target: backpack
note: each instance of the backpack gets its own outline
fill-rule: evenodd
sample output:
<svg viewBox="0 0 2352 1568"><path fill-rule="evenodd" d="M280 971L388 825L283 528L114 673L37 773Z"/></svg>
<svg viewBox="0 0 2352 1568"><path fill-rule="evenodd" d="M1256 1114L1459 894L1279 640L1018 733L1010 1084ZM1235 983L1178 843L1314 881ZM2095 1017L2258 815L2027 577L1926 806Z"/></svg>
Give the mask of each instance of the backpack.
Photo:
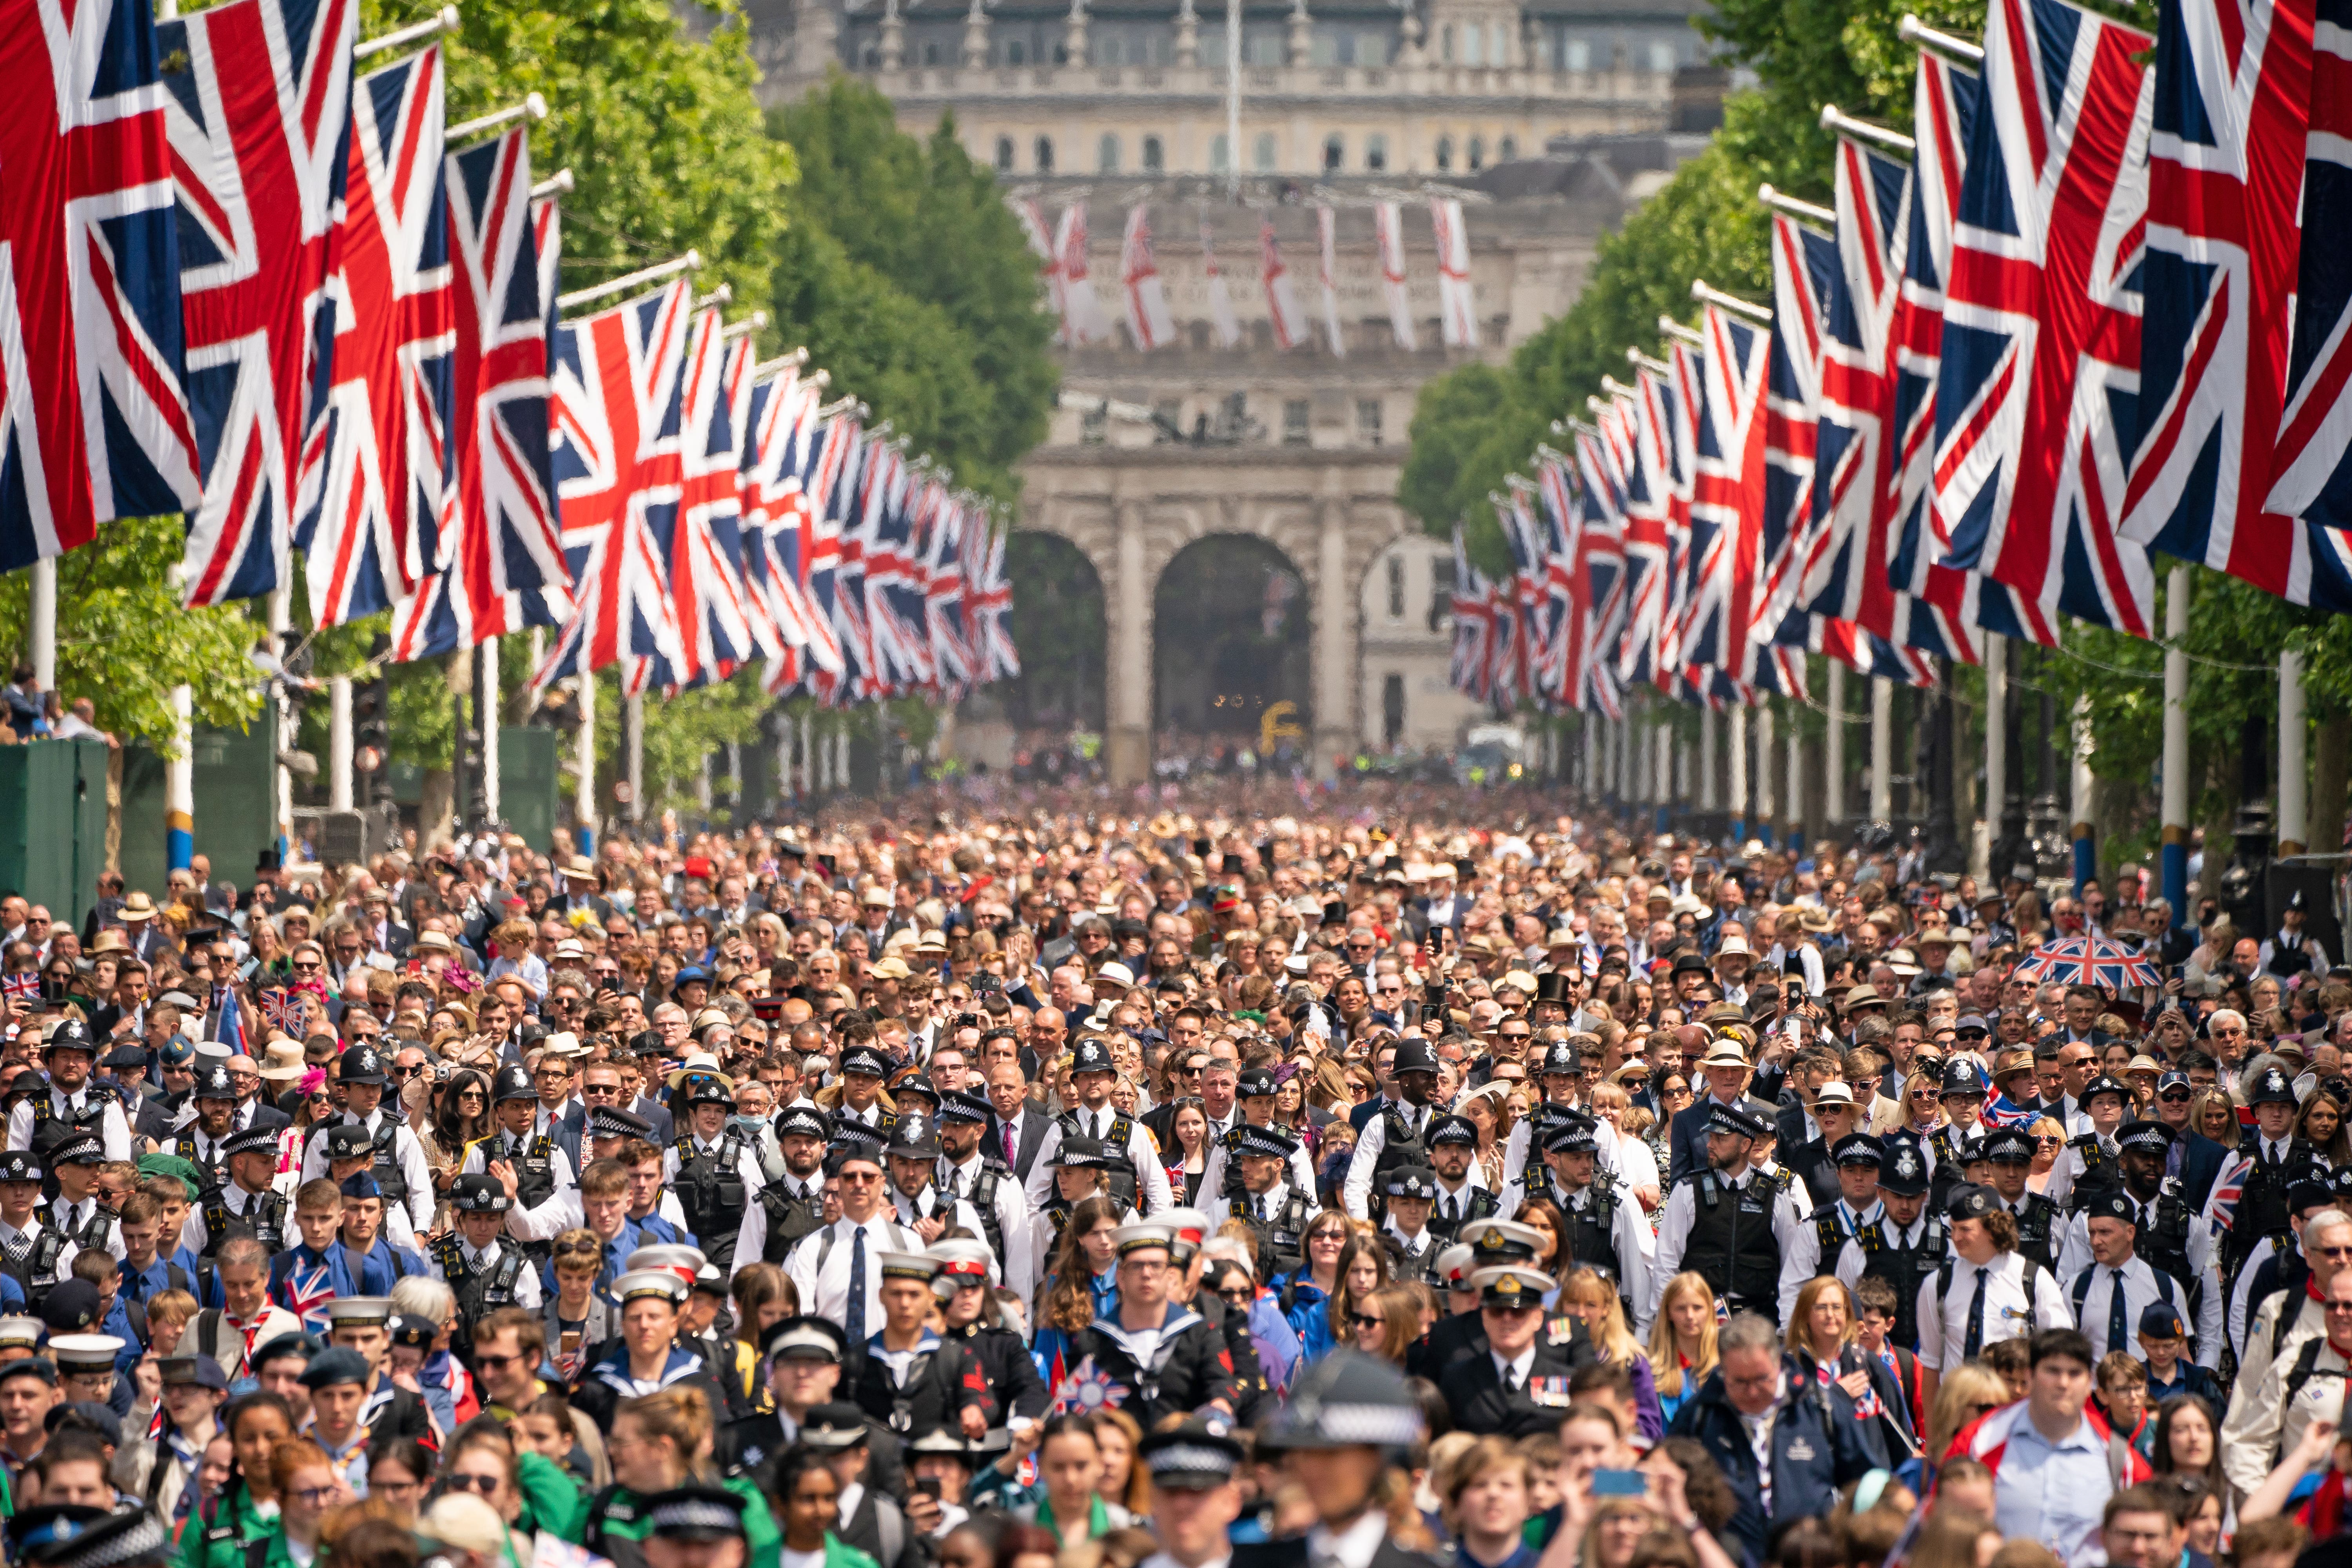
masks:
<svg viewBox="0 0 2352 1568"><path fill-rule="evenodd" d="M2290 1408L2303 1387L2315 1375L2346 1380L2352 1373L2341 1369L2332 1369L2323 1372L2316 1368L2316 1358L2326 1342L2324 1335L2305 1341L2285 1380L2283 1410Z"/></svg>

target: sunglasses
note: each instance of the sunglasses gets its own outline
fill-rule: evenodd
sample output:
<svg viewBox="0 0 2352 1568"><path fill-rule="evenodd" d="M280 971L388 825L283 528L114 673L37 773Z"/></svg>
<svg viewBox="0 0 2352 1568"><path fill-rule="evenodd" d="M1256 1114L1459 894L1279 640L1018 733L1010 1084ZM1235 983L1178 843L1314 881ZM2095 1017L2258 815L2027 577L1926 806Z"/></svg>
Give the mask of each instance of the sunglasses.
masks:
<svg viewBox="0 0 2352 1568"><path fill-rule="evenodd" d="M503 1483L503 1478L496 1475L476 1473L452 1472L444 1477L445 1484L452 1490L475 1491L485 1497L495 1495Z"/></svg>
<svg viewBox="0 0 2352 1568"><path fill-rule="evenodd" d="M2187 1103L2192 1097L2191 1092L2187 1090L2168 1090L2159 1094L2158 1099L2167 1103Z"/></svg>
<svg viewBox="0 0 2352 1568"><path fill-rule="evenodd" d="M1352 1321L1359 1330L1376 1331L1386 1329L1386 1320L1379 1315L1360 1314L1353 1315Z"/></svg>
<svg viewBox="0 0 2352 1568"><path fill-rule="evenodd" d="M601 1243L574 1241L568 1243L557 1243L553 1249L553 1256L559 1258L579 1255L600 1257L603 1249Z"/></svg>

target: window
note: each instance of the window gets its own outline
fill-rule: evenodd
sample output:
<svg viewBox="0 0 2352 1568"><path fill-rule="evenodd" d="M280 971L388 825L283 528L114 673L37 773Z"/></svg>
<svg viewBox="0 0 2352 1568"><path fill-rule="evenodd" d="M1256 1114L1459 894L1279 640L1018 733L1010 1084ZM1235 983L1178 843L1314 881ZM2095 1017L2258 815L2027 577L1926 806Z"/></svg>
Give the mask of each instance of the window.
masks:
<svg viewBox="0 0 2352 1568"><path fill-rule="evenodd" d="M1405 563L1402 555L1392 553L1387 563L1386 569L1388 616L1392 621L1402 621L1405 613Z"/></svg>
<svg viewBox="0 0 2352 1568"><path fill-rule="evenodd" d="M1402 737L1405 727L1405 683L1402 673L1388 673L1382 679L1382 725L1384 744L1394 746Z"/></svg>
<svg viewBox="0 0 2352 1568"><path fill-rule="evenodd" d="M1231 151L1226 136L1223 133L1219 133L1213 138L1210 153L1210 165L1213 172L1224 173L1230 169Z"/></svg>
<svg viewBox="0 0 2352 1568"><path fill-rule="evenodd" d="M1318 68L1328 68L1348 63L1342 57L1342 40L1332 34L1318 31L1312 38L1310 47L1310 63Z"/></svg>
<svg viewBox="0 0 2352 1568"><path fill-rule="evenodd" d="M1255 138L1254 147L1254 166L1256 171L1264 173L1273 172L1277 168L1276 140L1272 132L1261 132Z"/></svg>
<svg viewBox="0 0 2352 1568"><path fill-rule="evenodd" d="M1469 141L1467 148L1466 167L1469 172L1475 173L1484 167L1484 145L1482 138L1474 136Z"/></svg>
<svg viewBox="0 0 2352 1568"><path fill-rule="evenodd" d="M940 64L940 47L936 41L926 41L923 47L923 62L928 67L934 67Z"/></svg>
<svg viewBox="0 0 2352 1568"><path fill-rule="evenodd" d="M1370 447L1377 447L1381 445L1382 423L1382 404L1377 399L1359 399L1356 405L1357 424L1360 439ZM1399 569L1392 562L1392 573ZM1394 614L1401 616L1402 612L1400 607Z"/></svg>
<svg viewBox="0 0 2352 1568"><path fill-rule="evenodd" d="M1565 68L1576 71L1585 71L1591 68L1591 47L1589 41L1582 39L1570 39L1566 41L1563 51L1563 62Z"/></svg>
<svg viewBox="0 0 2352 1568"><path fill-rule="evenodd" d="M1497 22L1489 26L1489 62L1497 68L1510 64L1510 51L1508 40L1508 30L1505 24Z"/></svg>
<svg viewBox="0 0 2352 1568"><path fill-rule="evenodd" d="M1385 32L1363 31L1355 35L1355 64L1361 67L1375 68L1384 67L1388 63L1389 39Z"/></svg>
<svg viewBox="0 0 2352 1568"><path fill-rule="evenodd" d="M1497 162L1507 163L1515 160L1517 155L1515 137L1506 136L1500 140L1497 149Z"/></svg>
<svg viewBox="0 0 2352 1568"><path fill-rule="evenodd" d="M1444 63L1453 63L1455 56L1455 37L1453 24L1446 24L1441 31L1441 56Z"/></svg>
<svg viewBox="0 0 2352 1568"><path fill-rule="evenodd" d="M1326 174L1340 171L1344 165L1344 139L1339 133L1334 133L1327 137L1323 151L1322 166Z"/></svg>
<svg viewBox="0 0 2352 1568"><path fill-rule="evenodd" d="M1441 137L1437 142L1434 153L1434 167L1440 172L1451 172L1453 161L1453 145L1450 137Z"/></svg>
<svg viewBox="0 0 2352 1568"><path fill-rule="evenodd" d="M1026 60L1026 50L1024 42L1016 39L1008 41L1005 47L1005 60L1007 65L1016 67L1024 65Z"/></svg>
<svg viewBox="0 0 2352 1568"><path fill-rule="evenodd" d="M1160 138L1156 136L1148 136L1143 139L1143 172L1148 174L1156 174L1168 166L1167 154L1161 152L1160 146Z"/></svg>
<svg viewBox="0 0 2352 1568"><path fill-rule="evenodd" d="M998 136L995 144L995 166L999 172L1010 172L1013 168L1015 154L1013 140L1008 136Z"/></svg>
<svg viewBox="0 0 2352 1568"><path fill-rule="evenodd" d="M1364 163L1366 170L1376 173L1386 169L1386 147L1384 134L1373 133L1367 136L1364 153Z"/></svg>
<svg viewBox="0 0 2352 1568"><path fill-rule="evenodd" d="M1107 174L1113 174L1118 173L1121 152L1119 138L1114 134L1106 133L1099 140L1097 159L1098 172Z"/></svg>
<svg viewBox="0 0 2352 1568"><path fill-rule="evenodd" d="M1054 170L1054 145L1051 137L1040 136L1035 141L1034 154L1035 171L1040 174L1051 174Z"/></svg>
<svg viewBox="0 0 2352 1568"><path fill-rule="evenodd" d="M1437 632L1445 626L1451 614L1451 602L1455 584L1454 563L1449 555L1438 554L1431 558L1432 582L1432 594L1427 617L1429 630Z"/></svg>
<svg viewBox="0 0 2352 1568"><path fill-rule="evenodd" d="M1093 64L1116 67L1121 63L1121 49L1120 39L1115 35L1105 35L1095 38L1092 49Z"/></svg>
<svg viewBox="0 0 2352 1568"><path fill-rule="evenodd" d="M1649 68L1654 74L1670 74L1675 70L1677 64L1676 47L1672 41L1654 41L1649 47Z"/></svg>
<svg viewBox="0 0 2352 1568"><path fill-rule="evenodd" d="M1249 64L1261 68L1274 68L1285 64L1285 41L1280 32L1273 29L1266 29L1248 35Z"/></svg>
<svg viewBox="0 0 2352 1568"><path fill-rule="evenodd" d="M1472 68L1485 65L1484 31L1476 23L1464 25L1462 38L1463 47L1462 63Z"/></svg>
<svg viewBox="0 0 2352 1568"><path fill-rule="evenodd" d="M878 45L868 41L862 47L861 61L863 68L868 70L877 69L879 66L879 55Z"/></svg>
<svg viewBox="0 0 2352 1568"><path fill-rule="evenodd" d="M1307 400L1286 400L1283 406L1283 444L1286 446L1307 446L1309 440L1309 419L1310 405Z"/></svg>

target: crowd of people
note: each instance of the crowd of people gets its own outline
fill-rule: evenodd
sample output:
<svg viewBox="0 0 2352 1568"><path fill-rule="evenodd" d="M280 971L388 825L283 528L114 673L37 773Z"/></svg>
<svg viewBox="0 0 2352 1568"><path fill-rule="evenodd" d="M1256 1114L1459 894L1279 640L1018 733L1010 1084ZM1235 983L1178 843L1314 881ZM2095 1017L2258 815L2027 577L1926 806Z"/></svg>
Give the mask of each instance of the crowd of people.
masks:
<svg viewBox="0 0 2352 1568"><path fill-rule="evenodd" d="M80 928L0 891L0 1501L8 1560L56 1568L1759 1568L2280 1567L2342 1533L2352 1458L2337 1442L2352 1350L2352 976L2292 900L2271 931L2237 931L2214 902L2174 911L2130 866L2111 886L1980 885L1895 852L1705 845L1512 793L1370 785L1269 816L1206 792L1117 815L1101 796L1038 796L1021 813L902 796L892 817L608 839L593 858L491 835L361 866L262 865L241 889L199 862L152 893L108 879ZM2122 993L2019 969L2053 935L2096 935L2149 966Z"/></svg>

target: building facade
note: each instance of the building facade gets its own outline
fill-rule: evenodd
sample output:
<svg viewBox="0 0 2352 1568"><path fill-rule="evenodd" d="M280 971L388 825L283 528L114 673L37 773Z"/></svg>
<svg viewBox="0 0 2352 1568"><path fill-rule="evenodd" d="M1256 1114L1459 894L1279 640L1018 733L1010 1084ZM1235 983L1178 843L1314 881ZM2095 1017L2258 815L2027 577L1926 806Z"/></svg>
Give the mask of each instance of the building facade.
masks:
<svg viewBox="0 0 2352 1568"><path fill-rule="evenodd" d="M1450 747L1478 711L1449 688L1451 554L1395 501L1416 396L1431 378L1474 360L1498 363L1574 301L1602 235L1700 144L1719 92L1687 0L1421 0L1198 8L1192 0L1074 0L1046 6L928 0L749 0L752 47L772 100L785 101L844 69L886 91L908 132L927 136L948 113L971 156L993 167L1052 234L1079 206L1097 326L1062 349L1063 398L1046 441L1025 461L1020 527L1067 538L1096 569L1106 608L1106 755L1114 779L1144 779L1156 752L1213 738L1238 694L1251 715L1285 702L1319 770L1367 746ZM1164 603L1187 550L1234 535L1272 548L1263 606ZM1463 202L1472 325L1443 331L1433 195ZM1129 214L1141 206L1172 340L1147 351L1129 323ZM1375 214L1395 204L1403 258L1401 303L1380 259ZM1241 92L1229 102L1228 27L1240 24ZM1264 658L1252 660L1246 615L1262 612ZM1284 272L1297 314L1276 310L1274 272ZM1331 209L1328 295L1319 207Z"/></svg>

